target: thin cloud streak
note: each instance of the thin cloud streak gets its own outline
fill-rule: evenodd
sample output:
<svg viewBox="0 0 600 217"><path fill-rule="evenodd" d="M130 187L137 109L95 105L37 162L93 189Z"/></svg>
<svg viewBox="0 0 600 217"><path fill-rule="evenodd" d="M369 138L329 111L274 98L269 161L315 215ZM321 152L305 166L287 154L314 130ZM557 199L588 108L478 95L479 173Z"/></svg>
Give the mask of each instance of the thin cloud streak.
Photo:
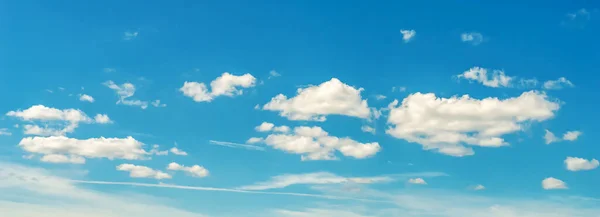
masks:
<svg viewBox="0 0 600 217"><path fill-rule="evenodd" d="M250 150L263 151L265 151L265 148L260 146L244 144L229 142L223 141L209 140L209 143L215 145L233 148L242 148Z"/></svg>

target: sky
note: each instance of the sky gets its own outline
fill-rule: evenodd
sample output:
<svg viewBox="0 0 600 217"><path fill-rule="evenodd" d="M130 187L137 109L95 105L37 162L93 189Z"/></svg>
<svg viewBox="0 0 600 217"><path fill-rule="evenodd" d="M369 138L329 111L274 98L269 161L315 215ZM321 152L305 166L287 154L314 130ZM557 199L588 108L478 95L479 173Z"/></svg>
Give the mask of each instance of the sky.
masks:
<svg viewBox="0 0 600 217"><path fill-rule="evenodd" d="M13 217L37 216L148 217L170 215L188 217L332 217L479 217L600 217L600 154L597 103L600 60L598 37L600 30L600 3L593 1L343 1L179 1L63 1L9 0L0 2L0 165L0 212Z"/></svg>

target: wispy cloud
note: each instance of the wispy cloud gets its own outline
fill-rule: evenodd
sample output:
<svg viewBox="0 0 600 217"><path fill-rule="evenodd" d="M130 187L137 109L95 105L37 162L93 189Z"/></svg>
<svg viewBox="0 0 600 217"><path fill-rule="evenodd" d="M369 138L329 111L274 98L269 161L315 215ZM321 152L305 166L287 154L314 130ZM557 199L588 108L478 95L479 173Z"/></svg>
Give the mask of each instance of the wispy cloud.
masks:
<svg viewBox="0 0 600 217"><path fill-rule="evenodd" d="M261 151L265 151L265 148L260 146L247 144L242 144L238 143L230 142L223 141L209 140L209 143L215 145L216 145L233 148L241 148L250 150Z"/></svg>
<svg viewBox="0 0 600 217"><path fill-rule="evenodd" d="M124 31L123 39L127 41L132 40L138 37L139 33L138 31L126 31L125 33Z"/></svg>
<svg viewBox="0 0 600 217"><path fill-rule="evenodd" d="M472 45L476 46L484 42L484 37L481 33L477 32L467 32L461 34L461 41L466 43L470 43Z"/></svg>

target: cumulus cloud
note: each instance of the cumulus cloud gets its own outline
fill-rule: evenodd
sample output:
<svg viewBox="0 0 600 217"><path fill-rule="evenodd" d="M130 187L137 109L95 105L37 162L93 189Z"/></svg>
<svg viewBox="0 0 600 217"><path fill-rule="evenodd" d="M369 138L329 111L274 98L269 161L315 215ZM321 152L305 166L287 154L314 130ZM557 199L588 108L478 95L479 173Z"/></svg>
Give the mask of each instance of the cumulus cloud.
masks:
<svg viewBox="0 0 600 217"><path fill-rule="evenodd" d="M275 126L274 124L267 122L262 122L260 126L255 127L255 130L261 132L267 132L272 131L277 132L281 132L285 133L290 131L290 129L289 127L284 125L280 126Z"/></svg>
<svg viewBox="0 0 600 217"><path fill-rule="evenodd" d="M544 139L546 144L554 143L555 142L560 141L560 138L557 138L554 133L553 133L550 131L546 129L545 132Z"/></svg>
<svg viewBox="0 0 600 217"><path fill-rule="evenodd" d="M245 142L251 144L262 142L265 139L258 137L252 137L250 138Z"/></svg>
<svg viewBox="0 0 600 217"><path fill-rule="evenodd" d="M469 43L475 46L481 44L484 40L484 38L482 34L477 32L467 32L461 34L461 41L467 43Z"/></svg>
<svg viewBox="0 0 600 217"><path fill-rule="evenodd" d="M106 138L102 137L98 138L93 138L81 140L62 136L51 136L49 137L27 137L22 139L18 145L23 150L32 154L51 155L61 155L73 157L92 158L124 159L129 160L144 160L149 153L142 149L143 143L140 142L131 137L123 138Z"/></svg>
<svg viewBox="0 0 600 217"><path fill-rule="evenodd" d="M256 81L255 77L248 73L240 76L233 75L227 72L225 72L210 83L211 88L210 92L207 87L204 83L192 82L185 81L182 87L179 90L186 96L193 98L194 101L199 102L210 102L215 98L219 96L227 96L231 97L243 94L243 88L249 88L255 86Z"/></svg>
<svg viewBox="0 0 600 217"><path fill-rule="evenodd" d="M544 82L543 87L544 89L551 90L557 90L562 89L565 87L574 87L574 84L570 81L568 80L564 77L560 77L559 79L555 80L551 80Z"/></svg>
<svg viewBox="0 0 600 217"><path fill-rule="evenodd" d="M123 84L119 85L116 84L112 81L110 80L103 83L103 85L104 85L111 89L115 91L119 97L117 104L121 104L131 106L136 106L145 109L149 106L147 101L135 100L129 99L135 94L136 90L135 86L131 83L127 82Z"/></svg>
<svg viewBox="0 0 600 217"><path fill-rule="evenodd" d="M552 177L548 177L542 181L542 188L546 190L561 189L568 189L566 183L561 180Z"/></svg>
<svg viewBox="0 0 600 217"><path fill-rule="evenodd" d="M276 77L280 77L281 75L281 74L274 70L271 70L269 73L268 79L274 78Z"/></svg>
<svg viewBox="0 0 600 217"><path fill-rule="evenodd" d="M39 161L50 163L61 163L80 164L84 164L86 160L82 157L78 156L70 156L58 154L49 154L42 156Z"/></svg>
<svg viewBox="0 0 600 217"><path fill-rule="evenodd" d="M105 119L100 119L95 121L88 116L83 111L76 109L59 109L43 106L45 105L34 105L27 109L23 110L10 111L5 115L19 118L24 121L46 123L43 127L37 125L31 124L24 125L24 133L28 135L38 135L42 136L57 135L64 135L68 133L72 133L79 125L81 123L109 123L107 122L101 122ZM103 114L102 118L110 120L107 115Z"/></svg>
<svg viewBox="0 0 600 217"><path fill-rule="evenodd" d="M121 171L125 171L129 172L130 177L135 178L146 178L159 179L157 180L164 179L170 179L173 177L172 176L164 172L150 168L149 167L130 164L121 164L116 167L117 170Z"/></svg>
<svg viewBox="0 0 600 217"><path fill-rule="evenodd" d="M583 158L571 157L567 157L564 162L566 166L566 168L570 171L575 171L592 170L598 168L599 165L600 167L600 163L599 161L595 159L589 160Z"/></svg>
<svg viewBox="0 0 600 217"><path fill-rule="evenodd" d="M414 30L409 30L404 29L400 30L400 32L402 34L402 38L405 43L407 43L411 41L416 35L416 31Z"/></svg>
<svg viewBox="0 0 600 217"><path fill-rule="evenodd" d="M320 127L313 127L301 126L294 128L294 132L290 134L277 133L268 135L264 140L264 143L276 149L295 154L300 154L303 161L314 160L335 160L339 159L335 155L336 150L345 156L360 159L368 158L375 155L380 149L378 142L366 143L361 143L346 137L347 138L342 138L331 136Z"/></svg>
<svg viewBox="0 0 600 217"><path fill-rule="evenodd" d="M388 98L384 95L379 94L374 96L376 98L374 99L381 100Z"/></svg>
<svg viewBox="0 0 600 217"><path fill-rule="evenodd" d="M315 172L317 173L294 174L286 174L272 177L271 179L265 182L261 182L251 185L239 187L239 189L246 190L260 190L275 189L284 188L293 185L313 185L336 184L348 183L363 184L368 184L386 182L390 182L394 180L393 178L386 176L364 177L344 177L336 175L331 173L325 172Z"/></svg>
<svg viewBox="0 0 600 217"><path fill-rule="evenodd" d="M94 117L94 121L97 123L103 124L112 123L112 120L107 116L109 115L103 114L98 114Z"/></svg>
<svg viewBox="0 0 600 217"><path fill-rule="evenodd" d="M423 185L426 185L427 183L424 179L420 178L412 178L407 181L411 184Z"/></svg>
<svg viewBox="0 0 600 217"><path fill-rule="evenodd" d="M578 139L578 138L582 133L579 131L570 131L566 132L563 136L563 139L569 141L574 141Z"/></svg>
<svg viewBox="0 0 600 217"><path fill-rule="evenodd" d="M361 129L363 132L367 132L373 134L377 133L376 132L375 128L365 125L364 124L361 128Z"/></svg>
<svg viewBox="0 0 600 217"><path fill-rule="evenodd" d="M310 86L306 88L298 88L296 97L290 98L282 94L280 94L272 98L271 101L263 106L263 110L275 111L279 111L281 116L285 117L291 120L325 121L327 115L342 115L366 119L370 118L371 113L366 100L362 99L361 94L362 88L357 89L342 82L336 78L333 78L317 86Z"/></svg>
<svg viewBox="0 0 600 217"><path fill-rule="evenodd" d="M544 139L546 144L548 144L561 141L563 140L570 141L574 141L578 139L578 138L582 133L579 131L569 131L563 134L562 139L557 137L555 134L550 131L546 129L545 132Z"/></svg>
<svg viewBox="0 0 600 217"><path fill-rule="evenodd" d="M151 106L152 105L155 107L166 107L167 105L163 103L161 103L161 100L153 100L155 101L151 102Z"/></svg>
<svg viewBox="0 0 600 217"><path fill-rule="evenodd" d="M0 128L0 136L11 136L12 134L13 133L9 132L7 128Z"/></svg>
<svg viewBox="0 0 600 217"><path fill-rule="evenodd" d="M176 147L172 147L169 151L174 154L177 155L187 156L188 155L187 152L184 151L179 149Z"/></svg>
<svg viewBox="0 0 600 217"><path fill-rule="evenodd" d="M169 151L170 150L166 150L160 151L159 149L159 145L155 145L157 144L153 145L153 147L149 152L149 154L154 155L161 156L168 155Z"/></svg>
<svg viewBox="0 0 600 217"><path fill-rule="evenodd" d="M82 101L93 103L95 100L92 96L85 94L80 94L79 96L79 100Z"/></svg>
<svg viewBox="0 0 600 217"><path fill-rule="evenodd" d="M499 147L509 145L501 136L522 130L522 125L531 122L540 122L553 117L555 112L559 109L559 103L550 101L544 93L530 91L524 93L519 96L505 99L494 98L476 99L466 95L461 97L455 96L448 98L438 98L434 93L414 93L405 98L399 106L397 100L390 104L390 112L387 123L391 126L385 131L390 135L411 142L421 144L425 150L435 150L443 154L454 156L465 156L474 154L472 148L463 145L487 147Z"/></svg>
<svg viewBox="0 0 600 217"><path fill-rule="evenodd" d="M194 177L201 178L205 177L209 175L209 171L203 167L198 165L194 165L190 167L187 167L174 162L173 162L168 165L167 169L169 170L176 171L182 171L186 173L188 175Z"/></svg>
<svg viewBox="0 0 600 217"><path fill-rule="evenodd" d="M493 70L492 74L488 76L488 70L484 68L478 67L473 67L468 70L456 76L460 79L464 79L480 83L485 86L497 88L500 87L507 87L511 86L511 81L514 80L514 77L507 76L502 70Z"/></svg>

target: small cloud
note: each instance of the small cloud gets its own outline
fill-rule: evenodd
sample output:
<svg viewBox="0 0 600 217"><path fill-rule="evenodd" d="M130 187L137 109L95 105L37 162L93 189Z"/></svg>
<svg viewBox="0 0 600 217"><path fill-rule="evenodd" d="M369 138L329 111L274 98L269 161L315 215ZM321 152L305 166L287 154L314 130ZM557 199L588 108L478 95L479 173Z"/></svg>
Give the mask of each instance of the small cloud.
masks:
<svg viewBox="0 0 600 217"><path fill-rule="evenodd" d="M583 133L579 131L569 131L567 132L563 135L563 139L569 141L574 141L578 139L578 137Z"/></svg>
<svg viewBox="0 0 600 217"><path fill-rule="evenodd" d="M578 138L582 133L583 132L577 131L569 131L563 134L562 139L558 137L555 136L555 134L548 130L545 130L546 134L545 132L544 139L546 144L548 144L561 141L563 140L568 141L574 141L578 139Z"/></svg>
<svg viewBox="0 0 600 217"><path fill-rule="evenodd" d="M425 180L421 178L412 178L407 181L411 184L424 185L426 185L427 184Z"/></svg>
<svg viewBox="0 0 600 217"><path fill-rule="evenodd" d="M374 96L376 98L374 99L380 100L384 100L382 99L388 98L384 95L379 94Z"/></svg>
<svg viewBox="0 0 600 217"><path fill-rule="evenodd" d="M574 84L570 81L568 80L564 77L560 77L560 78L556 80L552 80L544 82L543 87L544 89L551 90L557 90L561 89L565 87L574 87Z"/></svg>
<svg viewBox="0 0 600 217"><path fill-rule="evenodd" d="M600 166L600 162L596 159L588 160L583 158L571 157L567 157L565 161L564 162L566 166L566 168L570 171L575 171L592 170L597 168Z"/></svg>
<svg viewBox="0 0 600 217"><path fill-rule="evenodd" d="M550 131L546 129L545 132L544 139L546 144L548 144L559 141L561 140L555 136L555 134Z"/></svg>
<svg viewBox="0 0 600 217"><path fill-rule="evenodd" d="M275 70L271 70L269 73L269 75L268 79L270 79L275 77L279 77L282 75L280 74L276 71Z"/></svg>
<svg viewBox="0 0 600 217"><path fill-rule="evenodd" d="M485 188L486 187L480 184L479 185L473 186L472 189L476 191L479 191L487 189Z"/></svg>
<svg viewBox="0 0 600 217"><path fill-rule="evenodd" d="M209 175L209 171L205 168L201 166L197 165L194 165L190 167L187 167L174 162L173 162L168 165L167 170L176 171L182 171L186 173L188 175L194 177L201 178L205 177Z"/></svg>
<svg viewBox="0 0 600 217"><path fill-rule="evenodd" d="M484 40L484 38L482 34L477 32L469 32L465 33L462 33L461 36L461 41L467 43L469 43L475 46L481 44Z"/></svg>
<svg viewBox="0 0 600 217"><path fill-rule="evenodd" d="M12 134L13 133L9 132L7 128L0 128L0 136L11 136Z"/></svg>
<svg viewBox="0 0 600 217"><path fill-rule="evenodd" d="M588 10L584 8L579 9L579 10L572 12L566 14L566 19L563 20L561 24L564 26L567 26L579 28L583 28L591 19L591 17L592 13Z"/></svg>
<svg viewBox="0 0 600 217"><path fill-rule="evenodd" d="M392 87L392 92L396 92L396 91L400 92L404 92L406 91L406 87L401 86L399 87Z"/></svg>
<svg viewBox="0 0 600 217"><path fill-rule="evenodd" d="M112 123L112 121L109 117L108 115L104 114L98 114L94 117L94 121L97 123L104 124Z"/></svg>
<svg viewBox="0 0 600 217"><path fill-rule="evenodd" d="M542 188L546 190L561 189L568 189L566 183L561 180L551 177L547 178L542 181Z"/></svg>
<svg viewBox="0 0 600 217"><path fill-rule="evenodd" d="M126 31L124 34L123 39L126 40L132 40L136 38L138 36L139 32L137 31Z"/></svg>
<svg viewBox="0 0 600 217"><path fill-rule="evenodd" d="M373 134L377 133L376 132L375 128L368 126L365 125L361 127L361 129L363 132L367 132Z"/></svg>
<svg viewBox="0 0 600 217"><path fill-rule="evenodd" d="M162 104L160 100L156 100L150 103L155 107L164 107L168 106L166 104Z"/></svg>
<svg viewBox="0 0 600 217"><path fill-rule="evenodd" d="M179 149L176 147L172 147L170 150L170 152L176 155L186 156L188 155L187 152L184 151Z"/></svg>
<svg viewBox="0 0 600 217"><path fill-rule="evenodd" d="M259 137L252 137L246 141L246 143L251 144L262 142L264 141L264 139Z"/></svg>
<svg viewBox="0 0 600 217"><path fill-rule="evenodd" d="M89 95L85 94L80 94L79 100L82 101L93 103L95 101L93 97Z"/></svg>
<svg viewBox="0 0 600 217"><path fill-rule="evenodd" d="M231 142L221 141L210 140L209 143L213 145L215 145L233 148L239 148L251 150L260 151L265 151L265 148L260 146L247 144L243 144ZM250 143L254 142L258 142L257 139L250 138L247 142Z"/></svg>
<svg viewBox="0 0 600 217"><path fill-rule="evenodd" d="M408 30L402 29L400 31L403 36L402 38L405 43L407 43L413 39L416 35L416 31L414 30Z"/></svg>
<svg viewBox="0 0 600 217"><path fill-rule="evenodd" d="M488 87L498 88L501 87L510 87L512 81L515 77L507 76L503 70L492 70L491 74L488 74L488 69L479 67L473 67L468 70L456 76L458 78L476 82Z"/></svg>

